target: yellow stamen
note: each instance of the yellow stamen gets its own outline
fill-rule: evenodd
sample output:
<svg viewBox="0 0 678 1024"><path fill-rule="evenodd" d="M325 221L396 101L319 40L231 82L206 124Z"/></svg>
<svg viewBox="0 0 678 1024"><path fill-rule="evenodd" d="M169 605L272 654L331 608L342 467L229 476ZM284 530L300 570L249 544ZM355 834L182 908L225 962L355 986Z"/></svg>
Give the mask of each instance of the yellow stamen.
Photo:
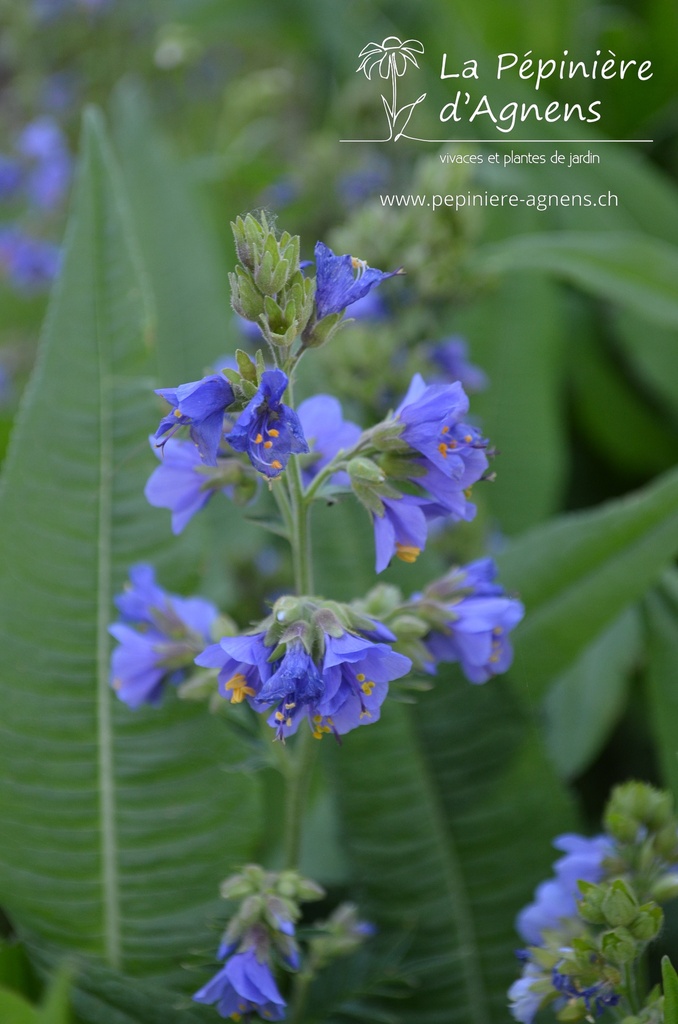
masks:
<svg viewBox="0 0 678 1024"><path fill-rule="evenodd" d="M288 710L294 709L296 707L296 703L295 702L285 703L285 709Z"/></svg>
<svg viewBox="0 0 678 1024"><path fill-rule="evenodd" d="M318 740L322 740L323 738L323 733L318 730L312 732L313 739L314 738Z"/></svg>
<svg viewBox="0 0 678 1024"><path fill-rule="evenodd" d="M243 702L246 696L255 696L255 691L252 687L248 686L245 676L238 672L226 683L225 688L227 692L232 690L231 697L231 703L237 704Z"/></svg>
<svg viewBox="0 0 678 1024"><path fill-rule="evenodd" d="M285 724L287 727L291 727L293 723L292 722L292 718L290 717L289 716L286 720Z"/></svg>
<svg viewBox="0 0 678 1024"><path fill-rule="evenodd" d="M271 467L275 469L281 469L283 468L281 463L277 460L273 460L271 463Z"/></svg>
<svg viewBox="0 0 678 1024"><path fill-rule="evenodd" d="M284 716L282 712L278 711L279 712L276 712L274 717L277 722L281 722L284 720Z"/></svg>
<svg viewBox="0 0 678 1024"><path fill-rule="evenodd" d="M467 499L470 499L472 495L472 488L470 487L465 489L463 493Z"/></svg>
<svg viewBox="0 0 678 1024"><path fill-rule="evenodd" d="M365 674L363 673L358 673L356 676L357 681L362 683L366 678Z"/></svg>
<svg viewBox="0 0 678 1024"><path fill-rule="evenodd" d="M254 443L258 444L262 442L263 440L263 435L259 432L254 439Z"/></svg>
<svg viewBox="0 0 678 1024"><path fill-rule="evenodd" d="M173 414L176 418L180 418L182 414L178 408L174 410Z"/></svg>
<svg viewBox="0 0 678 1024"><path fill-rule="evenodd" d="M312 720L315 725L319 725L322 721L322 716L318 715L315 715Z"/></svg>
<svg viewBox="0 0 678 1024"><path fill-rule="evenodd" d="M273 442L271 441L265 441L263 445L265 449L269 449L273 447Z"/></svg>
<svg viewBox="0 0 678 1024"><path fill-rule="evenodd" d="M495 627L493 630L493 635L498 636L502 635L503 631L504 630L500 627Z"/></svg>
<svg viewBox="0 0 678 1024"><path fill-rule="evenodd" d="M449 432L449 426L444 426L443 428L442 426L441 433L444 433L442 434Z"/></svg>
<svg viewBox="0 0 678 1024"><path fill-rule="evenodd" d="M279 431L273 428L268 430L268 434L272 437L277 438L279 435Z"/></svg>
<svg viewBox="0 0 678 1024"><path fill-rule="evenodd" d="M438 450L442 457L446 459L448 446L445 442L441 442L438 446Z"/></svg>
<svg viewBox="0 0 678 1024"><path fill-rule="evenodd" d="M370 696L372 694L375 684L373 681L367 681L362 684L361 689L366 696Z"/></svg>
<svg viewBox="0 0 678 1024"><path fill-rule="evenodd" d="M472 436L467 434L467 435L464 436L464 441L467 443L471 443L472 439L473 440Z"/></svg>
<svg viewBox="0 0 678 1024"><path fill-rule="evenodd" d="M421 551L418 547L399 544L401 543L396 543L396 556L401 560L409 564L411 564L415 562Z"/></svg>

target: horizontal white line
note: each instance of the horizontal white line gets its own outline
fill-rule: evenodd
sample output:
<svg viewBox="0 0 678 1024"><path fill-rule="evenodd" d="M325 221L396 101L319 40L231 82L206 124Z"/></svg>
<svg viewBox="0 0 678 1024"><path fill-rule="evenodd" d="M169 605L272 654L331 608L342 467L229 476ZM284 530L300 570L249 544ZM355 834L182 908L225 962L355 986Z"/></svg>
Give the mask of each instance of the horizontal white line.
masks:
<svg viewBox="0 0 678 1024"><path fill-rule="evenodd" d="M543 139L503 139L499 138L494 140L482 139L412 139L408 141L426 142L442 144L465 143L483 144L512 143L547 144L555 145L576 143L580 144L595 145L607 143L654 143L653 139L608 139L588 140L566 139L547 140ZM340 139L340 143L382 143L392 140L346 139Z"/></svg>

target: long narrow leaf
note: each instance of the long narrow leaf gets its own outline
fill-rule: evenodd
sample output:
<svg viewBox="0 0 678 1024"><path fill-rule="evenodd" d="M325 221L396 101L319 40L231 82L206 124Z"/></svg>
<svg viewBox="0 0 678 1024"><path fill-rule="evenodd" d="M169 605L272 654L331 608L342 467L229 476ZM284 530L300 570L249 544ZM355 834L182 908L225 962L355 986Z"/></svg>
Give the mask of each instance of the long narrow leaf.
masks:
<svg viewBox="0 0 678 1024"><path fill-rule="evenodd" d="M181 704L169 693L162 710L132 712L114 698L108 681L109 622L114 615L112 596L121 589L131 563L161 555L168 544L142 494L148 470L147 435L155 419L149 377L155 370L144 284L124 200L99 118L91 112L85 122L83 161L66 243L63 268L47 321L38 364L19 417L0 494L0 629L3 651L0 684L3 708L0 809L0 898L21 935L35 952L67 950L85 953L131 973L175 978L187 949L213 941L204 935L219 879L248 852L256 836L252 780L242 776L224 776L219 765L243 754L202 710Z"/></svg>

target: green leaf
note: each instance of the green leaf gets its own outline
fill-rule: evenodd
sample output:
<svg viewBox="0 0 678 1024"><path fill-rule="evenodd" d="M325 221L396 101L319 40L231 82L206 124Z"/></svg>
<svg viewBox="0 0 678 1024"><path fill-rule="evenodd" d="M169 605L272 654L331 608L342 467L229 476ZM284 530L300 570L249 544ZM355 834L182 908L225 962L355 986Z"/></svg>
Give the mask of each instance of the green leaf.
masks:
<svg viewBox="0 0 678 1024"><path fill-rule="evenodd" d="M375 922L386 945L397 938L410 944L405 966L419 981L413 998L397 1007L397 1017L405 1024L481 1024L506 1018L506 988L517 975L513 951L519 940L513 930L514 914L528 901L535 885L549 872L552 836L572 824L569 803L508 686L499 681L475 688L448 671L412 710L387 700L379 723L354 731L334 757L348 853L366 896L360 912Z"/></svg>
<svg viewBox="0 0 678 1024"><path fill-rule="evenodd" d="M460 318L460 329L473 343L474 358L488 373L490 385L486 393L472 397L472 411L481 417L484 432L500 450L491 468L497 472L496 483L482 487L483 495L504 531L513 533L546 519L558 507L566 470L566 450L560 394L563 376L563 306L561 290L541 275L517 274L506 278L497 289L473 304L471 311Z"/></svg>
<svg viewBox="0 0 678 1024"><path fill-rule="evenodd" d="M128 972L187 983L178 966L189 949L213 944L204 922L214 912L219 878L249 853L258 833L253 779L242 776L225 778L219 767L242 756L242 750L204 710L188 706L169 692L161 709L132 712L113 697L109 684L109 623L116 615L111 598L120 591L131 563L163 557L171 550L142 494L148 470L147 436L155 420L149 377L155 366L148 340L149 312L126 204L99 117L91 111L85 119L83 159L66 240L63 266L49 312L35 372L25 396L8 455L0 498L0 631L3 653L0 687L3 710L0 803L0 899L31 953L56 955L59 949L80 952Z"/></svg>
<svg viewBox="0 0 678 1024"><path fill-rule="evenodd" d="M522 235L478 249L473 259L474 269L489 273L504 273L522 269L531 269L554 274L590 293L616 303L641 315L647 320L667 326L678 326L678 292L675 285L678 275L678 248L667 243L634 232L579 233L573 232Z"/></svg>
<svg viewBox="0 0 678 1024"><path fill-rule="evenodd" d="M227 275L218 243L187 174L154 123L148 99L140 84L126 81L115 90L113 106L115 141L146 265L155 295L159 344L159 369L163 386L175 386L182 382L198 379L213 362L231 348L226 338L233 315L230 307Z"/></svg>
<svg viewBox="0 0 678 1024"><path fill-rule="evenodd" d="M637 608L629 608L587 648L572 666L556 680L546 696L544 704L546 738L551 757L560 775L570 779L585 770L596 757L623 712L629 685L629 674L639 656L641 641L641 625Z"/></svg>
<svg viewBox="0 0 678 1024"><path fill-rule="evenodd" d="M663 990L664 994L664 1024L678 1024L678 975L675 970L668 957L664 956L661 961Z"/></svg>
<svg viewBox="0 0 678 1024"><path fill-rule="evenodd" d="M616 337L643 384L649 387L672 412L674 423L678 423L678 330L650 324L645 316L619 314L614 319Z"/></svg>
<svg viewBox="0 0 678 1024"><path fill-rule="evenodd" d="M640 491L589 510L570 513L530 531L514 541L498 558L503 585L518 592L526 605L526 617L516 631L516 659L512 674L528 701L539 699L554 676L566 669L587 646L630 605L645 593L678 551L678 471L672 471Z"/></svg>
<svg viewBox="0 0 678 1024"><path fill-rule="evenodd" d="M37 1012L24 998L9 990L0 988L0 1019L15 1024L41 1024Z"/></svg>
<svg viewBox="0 0 678 1024"><path fill-rule="evenodd" d="M670 430L657 414L638 393L637 381L630 382L620 369L618 355L616 360L601 350L594 337L576 329L571 364L574 403L579 423L586 429L587 438L603 456L627 474L632 473L644 480L650 474L665 471L678 462L678 433ZM655 325L646 325L642 340L656 333Z"/></svg>
<svg viewBox="0 0 678 1024"><path fill-rule="evenodd" d="M678 691L676 687L676 666L678 662L678 573L672 569L664 575L659 586L647 595L645 602L645 618L647 634L647 676L650 699L650 710L652 725L665 783L678 800Z"/></svg>
<svg viewBox="0 0 678 1024"><path fill-rule="evenodd" d="M67 967L62 967L52 979L45 997L38 1014L38 1024L71 1024L72 1018L70 1007L71 1001L72 971Z"/></svg>

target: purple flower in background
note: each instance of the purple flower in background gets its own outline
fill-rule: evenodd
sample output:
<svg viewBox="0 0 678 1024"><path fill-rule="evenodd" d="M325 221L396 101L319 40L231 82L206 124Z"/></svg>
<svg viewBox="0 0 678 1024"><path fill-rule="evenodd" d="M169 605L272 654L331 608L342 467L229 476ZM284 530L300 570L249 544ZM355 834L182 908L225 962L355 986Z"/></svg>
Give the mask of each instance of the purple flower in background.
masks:
<svg viewBox="0 0 678 1024"><path fill-rule="evenodd" d="M181 385L176 388L157 389L156 393L162 396L173 407L173 411L163 418L155 434L155 438L162 438L160 444L161 448L181 426L188 426L191 438L205 463L214 466L222 437L224 413L234 400L233 390L227 379L221 374L214 374L197 381Z"/></svg>
<svg viewBox="0 0 678 1024"><path fill-rule="evenodd" d="M164 443L162 456L153 437L150 437L151 447L160 460L160 465L153 471L146 484L144 493L149 504L155 507L166 508L171 511L172 533L177 534L181 533L191 518L207 504L217 489L230 496L232 488L220 486L211 480L201 457L193 442L172 438Z"/></svg>
<svg viewBox="0 0 678 1024"><path fill-rule="evenodd" d="M33 294L49 287L58 273L60 262L60 251L58 246L44 240L30 237L19 229L11 226L0 230L0 270L17 289L27 294Z"/></svg>
<svg viewBox="0 0 678 1024"><path fill-rule="evenodd" d="M14 199L20 191L23 181L23 173L22 168L19 162L13 158L0 155L0 201L5 201Z"/></svg>
<svg viewBox="0 0 678 1024"><path fill-rule="evenodd" d="M348 255L336 256L331 249L319 240L315 247L316 273L316 311L318 320L336 313L343 312L345 308L365 296L373 288L386 279L401 273L401 271L385 272L369 267L365 262Z"/></svg>
<svg viewBox="0 0 678 1024"><path fill-rule="evenodd" d="M361 429L357 424L344 419L340 402L332 396L319 394L302 402L298 408L298 416L314 460L301 471L306 486L334 457L341 450L348 450L356 444L362 433ZM347 474L341 472L333 475L332 480L337 486L349 486L350 482Z"/></svg>
<svg viewBox="0 0 678 1024"><path fill-rule="evenodd" d="M258 960L256 949L250 948L230 957L223 968L202 988L192 998L197 1002L207 1004L216 1004L216 1008L221 1017L238 1019L242 1016L255 1013L267 1020L278 1021L283 1019L286 1004L277 987L268 962Z"/></svg>
<svg viewBox="0 0 678 1024"><path fill-rule="evenodd" d="M57 122L50 116L44 115L27 124L16 142L16 150L26 161L28 165L25 184L26 191L30 201L39 208L46 210L52 210L62 202L69 187L72 171L72 162L65 137Z"/></svg>
<svg viewBox="0 0 678 1024"><path fill-rule="evenodd" d="M364 320L372 320L370 321L385 319L388 315L388 308L382 297L376 291L371 291L348 306L346 311L349 317L359 321Z"/></svg>
<svg viewBox="0 0 678 1024"><path fill-rule="evenodd" d="M576 902L580 895L577 883L581 880L597 884L604 876L603 861L613 853L613 843L606 835L589 838L573 834L566 834L556 838L553 843L556 848L565 851L566 855L554 863L556 878L542 883L535 889L535 900L521 911L516 922L517 931L530 945L543 945L543 934L545 930L558 928L563 920L575 917L577 911Z"/></svg>
<svg viewBox="0 0 678 1024"><path fill-rule="evenodd" d="M284 469L291 455L309 452L309 447L297 414L281 401L288 384L288 378L280 369L264 371L257 392L237 419L226 440L234 450L246 453L255 469L269 478L277 477Z"/></svg>
<svg viewBox="0 0 678 1024"><path fill-rule="evenodd" d="M492 559L486 558L470 564L463 569L454 571L429 589L428 594L434 597L439 596L440 603L450 614L444 631L433 630L423 640L432 657L431 671L439 661L459 662L467 678L474 683L485 683L491 676L507 671L512 661L513 653L508 634L524 617L524 608L521 602L506 595L502 587L495 583L497 568Z"/></svg>
<svg viewBox="0 0 678 1024"><path fill-rule="evenodd" d="M109 632L119 642L111 657L111 684L120 699L133 709L145 703L159 705L166 683L176 684L183 679L197 652L203 649L218 614L217 609L208 601L199 597L185 598L167 592L156 583L154 570L150 565L141 564L130 569L130 583L124 592L114 599L123 620L109 627Z"/></svg>
<svg viewBox="0 0 678 1024"><path fill-rule="evenodd" d="M467 392L477 392L487 389L489 382L488 377L482 369L469 362L467 342L459 336L453 336L436 344L430 345L427 350L429 359L442 374L445 380L451 382L459 381Z"/></svg>
<svg viewBox="0 0 678 1024"><path fill-rule="evenodd" d="M531 1024L544 998L545 993L534 988L536 983L543 982L546 976L542 970L531 962L524 965L522 976L512 984L508 991L508 997L510 1002L509 1009L514 1019L522 1024Z"/></svg>
<svg viewBox="0 0 678 1024"><path fill-rule="evenodd" d="M263 337L261 329L256 323L245 318L235 313L236 324L243 340L254 345L261 344ZM233 360L234 365L228 364L229 368L237 369L237 361ZM223 369L226 363L222 362L216 369Z"/></svg>

